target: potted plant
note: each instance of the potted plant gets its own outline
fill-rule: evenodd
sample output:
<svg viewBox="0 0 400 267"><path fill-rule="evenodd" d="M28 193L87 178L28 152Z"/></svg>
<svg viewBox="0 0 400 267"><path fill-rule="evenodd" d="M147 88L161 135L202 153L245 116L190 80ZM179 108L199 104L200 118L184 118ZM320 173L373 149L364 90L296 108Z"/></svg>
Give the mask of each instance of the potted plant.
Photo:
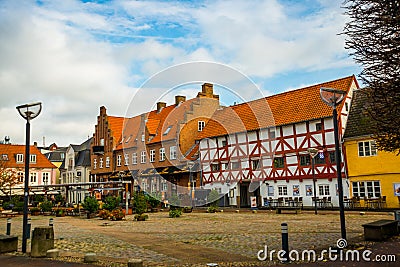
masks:
<svg viewBox="0 0 400 267"><path fill-rule="evenodd" d="M114 221L118 221L123 219L124 217L125 219L125 212L120 208L116 208L118 209L115 209L111 212L110 219Z"/></svg>
<svg viewBox="0 0 400 267"><path fill-rule="evenodd" d="M218 211L218 206L219 194L217 190L213 189L214 190L211 190L208 196L208 201L210 204L210 205L207 210L208 213L214 213Z"/></svg>
<svg viewBox="0 0 400 267"><path fill-rule="evenodd" d="M161 203L160 198L161 200L161 195L157 194L153 194L155 195L147 195L147 202L149 203L152 212L158 212Z"/></svg>
<svg viewBox="0 0 400 267"><path fill-rule="evenodd" d="M41 210L39 209L41 208L36 207L32 207L30 210L32 216L36 216L39 215Z"/></svg>
<svg viewBox="0 0 400 267"><path fill-rule="evenodd" d="M109 210L103 209L104 210L100 210L99 213L99 217L104 220L107 219L109 219L111 215L111 212Z"/></svg>
<svg viewBox="0 0 400 267"><path fill-rule="evenodd" d="M87 212L87 218L89 219L97 212L99 208L99 204L97 198L93 196L89 196L87 197L86 197L82 206Z"/></svg>
<svg viewBox="0 0 400 267"><path fill-rule="evenodd" d="M135 194L134 199L135 209L135 213L136 213L134 217L136 221L145 221L148 217L148 215L147 214L143 214L147 211L147 202L143 192L139 192Z"/></svg>
<svg viewBox="0 0 400 267"><path fill-rule="evenodd" d="M176 209L171 209L169 212L169 217L172 218L177 218L181 216L182 214L182 210L179 208L174 208Z"/></svg>
<svg viewBox="0 0 400 267"><path fill-rule="evenodd" d="M45 215L50 215L52 210L53 206L51 201L46 200L40 204L40 208L44 214Z"/></svg>
<svg viewBox="0 0 400 267"><path fill-rule="evenodd" d="M65 217L65 210L60 208L61 209L57 209L56 212L56 217Z"/></svg>
<svg viewBox="0 0 400 267"><path fill-rule="evenodd" d="M107 196L105 200L105 202L102 207L104 209L109 210L107 211L112 211L118 207L120 202L121 202L121 198L118 196L119 197L111 196Z"/></svg>

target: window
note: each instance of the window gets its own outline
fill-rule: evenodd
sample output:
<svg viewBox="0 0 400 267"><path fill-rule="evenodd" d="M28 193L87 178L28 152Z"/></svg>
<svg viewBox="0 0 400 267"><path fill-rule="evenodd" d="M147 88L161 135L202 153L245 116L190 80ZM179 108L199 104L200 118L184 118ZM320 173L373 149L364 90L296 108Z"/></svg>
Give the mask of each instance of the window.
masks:
<svg viewBox="0 0 400 267"><path fill-rule="evenodd" d="M142 142L146 141L145 140L145 136L146 135L142 134L141 139Z"/></svg>
<svg viewBox="0 0 400 267"><path fill-rule="evenodd" d="M132 153L132 164L136 165L137 163L137 153L135 152L136 153Z"/></svg>
<svg viewBox="0 0 400 267"><path fill-rule="evenodd" d="M287 186L278 186L278 195L281 196L286 196L288 195Z"/></svg>
<svg viewBox="0 0 400 267"><path fill-rule="evenodd" d="M128 154L124 154L124 164L126 167L129 163L129 155Z"/></svg>
<svg viewBox="0 0 400 267"><path fill-rule="evenodd" d="M274 167L277 168L283 168L284 166L284 158L282 157L278 157L274 158Z"/></svg>
<svg viewBox="0 0 400 267"><path fill-rule="evenodd" d="M316 123L315 127L316 125L316 131L321 131L322 129L322 123Z"/></svg>
<svg viewBox="0 0 400 267"><path fill-rule="evenodd" d="M220 165L218 163L215 163L211 164L211 170L214 171L219 171L220 169Z"/></svg>
<svg viewBox="0 0 400 267"><path fill-rule="evenodd" d="M270 131L269 134L270 138L273 139L277 136L276 135L275 131Z"/></svg>
<svg viewBox="0 0 400 267"><path fill-rule="evenodd" d="M96 169L97 167L97 159L93 159L93 169Z"/></svg>
<svg viewBox="0 0 400 267"><path fill-rule="evenodd" d="M8 155L6 154L2 154L1 156L1 160L6 161L10 160L8 159Z"/></svg>
<svg viewBox="0 0 400 267"><path fill-rule="evenodd" d="M150 150L150 162L155 162L155 150Z"/></svg>
<svg viewBox="0 0 400 267"><path fill-rule="evenodd" d="M360 157L369 156L375 156L377 155L376 146L376 142L374 141L366 141L364 142L359 142L358 145L358 153Z"/></svg>
<svg viewBox="0 0 400 267"><path fill-rule="evenodd" d="M268 196L274 196L274 186L268 186Z"/></svg>
<svg viewBox="0 0 400 267"><path fill-rule="evenodd" d="M227 141L226 140L222 140L221 145L224 146L222 147L227 146Z"/></svg>
<svg viewBox="0 0 400 267"><path fill-rule="evenodd" d="M320 185L318 186L319 190L319 195L322 196L329 196L330 194L329 185Z"/></svg>
<svg viewBox="0 0 400 267"><path fill-rule="evenodd" d="M349 105L346 101L345 105L345 109L347 113L349 110Z"/></svg>
<svg viewBox="0 0 400 267"><path fill-rule="evenodd" d="M177 157L177 147L175 146L171 146L170 149L170 159L176 159Z"/></svg>
<svg viewBox="0 0 400 267"><path fill-rule="evenodd" d="M300 166L309 166L310 164L310 160L311 156L309 155L301 155L299 156Z"/></svg>
<svg viewBox="0 0 400 267"><path fill-rule="evenodd" d="M24 172L19 172L17 173L18 179L18 180L21 184L22 183L24 182Z"/></svg>
<svg viewBox="0 0 400 267"><path fill-rule="evenodd" d="M329 159L330 163L336 163L336 158L335 151L331 151L330 153L329 151Z"/></svg>
<svg viewBox="0 0 400 267"><path fill-rule="evenodd" d="M315 164L323 164L327 163L325 161L325 156L323 152L319 152L315 157L314 160L315 158Z"/></svg>
<svg viewBox="0 0 400 267"><path fill-rule="evenodd" d="M101 138L100 141L100 146L104 146L104 138Z"/></svg>
<svg viewBox="0 0 400 267"><path fill-rule="evenodd" d="M203 121L198 121L198 130L199 132L202 131L205 126L205 122Z"/></svg>
<svg viewBox="0 0 400 267"><path fill-rule="evenodd" d="M231 169L235 170L240 169L240 162L232 162L231 165Z"/></svg>
<svg viewBox="0 0 400 267"><path fill-rule="evenodd" d="M121 155L117 155L117 166L121 166Z"/></svg>
<svg viewBox="0 0 400 267"><path fill-rule="evenodd" d="M359 182L354 182L352 183L353 189L353 196L362 197L380 197L381 195L381 190L380 181L357 181Z"/></svg>
<svg viewBox="0 0 400 267"><path fill-rule="evenodd" d="M106 157L106 168L109 168L110 166L110 158L108 157Z"/></svg>
<svg viewBox="0 0 400 267"><path fill-rule="evenodd" d="M49 173L43 173L42 175L43 183L44 185L48 185L49 181Z"/></svg>
<svg viewBox="0 0 400 267"><path fill-rule="evenodd" d="M260 160L256 159L258 160L253 160L251 161L252 165L252 170L259 170L260 168Z"/></svg>
<svg viewBox="0 0 400 267"><path fill-rule="evenodd" d="M100 158L99 168L103 168L103 158Z"/></svg>
<svg viewBox="0 0 400 267"><path fill-rule="evenodd" d="M31 154L30 157L30 163L36 163L36 154Z"/></svg>
<svg viewBox="0 0 400 267"><path fill-rule="evenodd" d="M161 191L166 192L168 189L167 183L166 182L162 182L161 187L162 185L161 190Z"/></svg>
<svg viewBox="0 0 400 267"><path fill-rule="evenodd" d="M165 148L160 148L159 151L159 161L164 161L165 159Z"/></svg>
<svg viewBox="0 0 400 267"><path fill-rule="evenodd" d="M37 173L30 173L30 182L32 183L36 183L37 181Z"/></svg>
<svg viewBox="0 0 400 267"><path fill-rule="evenodd" d="M173 126L168 126L166 130L164 131L163 135L167 135L170 131L172 127Z"/></svg>
<svg viewBox="0 0 400 267"><path fill-rule="evenodd" d="M64 153L60 153L60 157L63 161L65 157L65 154Z"/></svg>
<svg viewBox="0 0 400 267"><path fill-rule="evenodd" d="M141 154L141 163L146 163L146 151L142 151Z"/></svg>
<svg viewBox="0 0 400 267"><path fill-rule="evenodd" d="M23 163L24 157L24 155L22 154L17 154L16 157L16 162L19 163Z"/></svg>

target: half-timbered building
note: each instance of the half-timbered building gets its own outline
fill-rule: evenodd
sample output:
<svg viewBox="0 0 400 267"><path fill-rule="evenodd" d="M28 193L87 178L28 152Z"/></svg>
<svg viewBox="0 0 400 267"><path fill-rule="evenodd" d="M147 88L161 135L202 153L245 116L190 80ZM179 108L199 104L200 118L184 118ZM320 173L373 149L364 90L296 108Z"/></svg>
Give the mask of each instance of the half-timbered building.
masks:
<svg viewBox="0 0 400 267"><path fill-rule="evenodd" d="M255 197L258 206L263 205L265 199L274 198L300 198L305 206L311 206L314 189L318 197L329 199L334 206L338 206L337 183L337 177L332 109L320 99L320 87L328 87L342 90L347 92L346 98L338 108L340 136L344 133L353 90L359 87L354 75L336 80L299 89L290 91L245 103L222 108L216 111L199 136L199 150L202 173L202 182L205 188L216 189L225 195L226 204L238 206L249 206L251 197ZM319 152L315 159L314 173L308 148L316 148ZM345 178L344 191L348 195L348 183ZM342 176L346 177L344 164L342 164ZM316 188L312 185L315 178Z"/></svg>

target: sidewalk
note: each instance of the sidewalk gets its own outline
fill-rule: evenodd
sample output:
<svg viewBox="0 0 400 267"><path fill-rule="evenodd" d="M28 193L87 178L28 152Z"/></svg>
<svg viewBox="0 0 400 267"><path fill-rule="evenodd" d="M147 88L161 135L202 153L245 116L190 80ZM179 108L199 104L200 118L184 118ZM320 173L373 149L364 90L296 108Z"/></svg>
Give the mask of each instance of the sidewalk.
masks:
<svg viewBox="0 0 400 267"><path fill-rule="evenodd" d="M36 258L32 258L25 256L4 255L0 255L0 265L3 267L17 267L15 266L21 267L19 266L25 267L48 266L52 266L57 267L55 266L77 267L86 267L97 266L95 265L86 264L82 263L66 262L51 260Z"/></svg>

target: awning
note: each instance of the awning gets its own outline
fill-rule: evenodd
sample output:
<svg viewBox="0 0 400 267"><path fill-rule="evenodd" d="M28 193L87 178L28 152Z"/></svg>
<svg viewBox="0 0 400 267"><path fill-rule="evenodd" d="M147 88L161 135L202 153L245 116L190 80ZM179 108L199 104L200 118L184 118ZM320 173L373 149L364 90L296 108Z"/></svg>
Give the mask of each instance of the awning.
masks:
<svg viewBox="0 0 400 267"><path fill-rule="evenodd" d="M154 168L147 168L149 169L144 169L146 170L142 171L140 175L143 176L148 176L152 175L157 174L157 170Z"/></svg>
<svg viewBox="0 0 400 267"><path fill-rule="evenodd" d="M257 190L260 186L260 182L258 181L256 182L250 182L248 191L251 192L253 192Z"/></svg>

